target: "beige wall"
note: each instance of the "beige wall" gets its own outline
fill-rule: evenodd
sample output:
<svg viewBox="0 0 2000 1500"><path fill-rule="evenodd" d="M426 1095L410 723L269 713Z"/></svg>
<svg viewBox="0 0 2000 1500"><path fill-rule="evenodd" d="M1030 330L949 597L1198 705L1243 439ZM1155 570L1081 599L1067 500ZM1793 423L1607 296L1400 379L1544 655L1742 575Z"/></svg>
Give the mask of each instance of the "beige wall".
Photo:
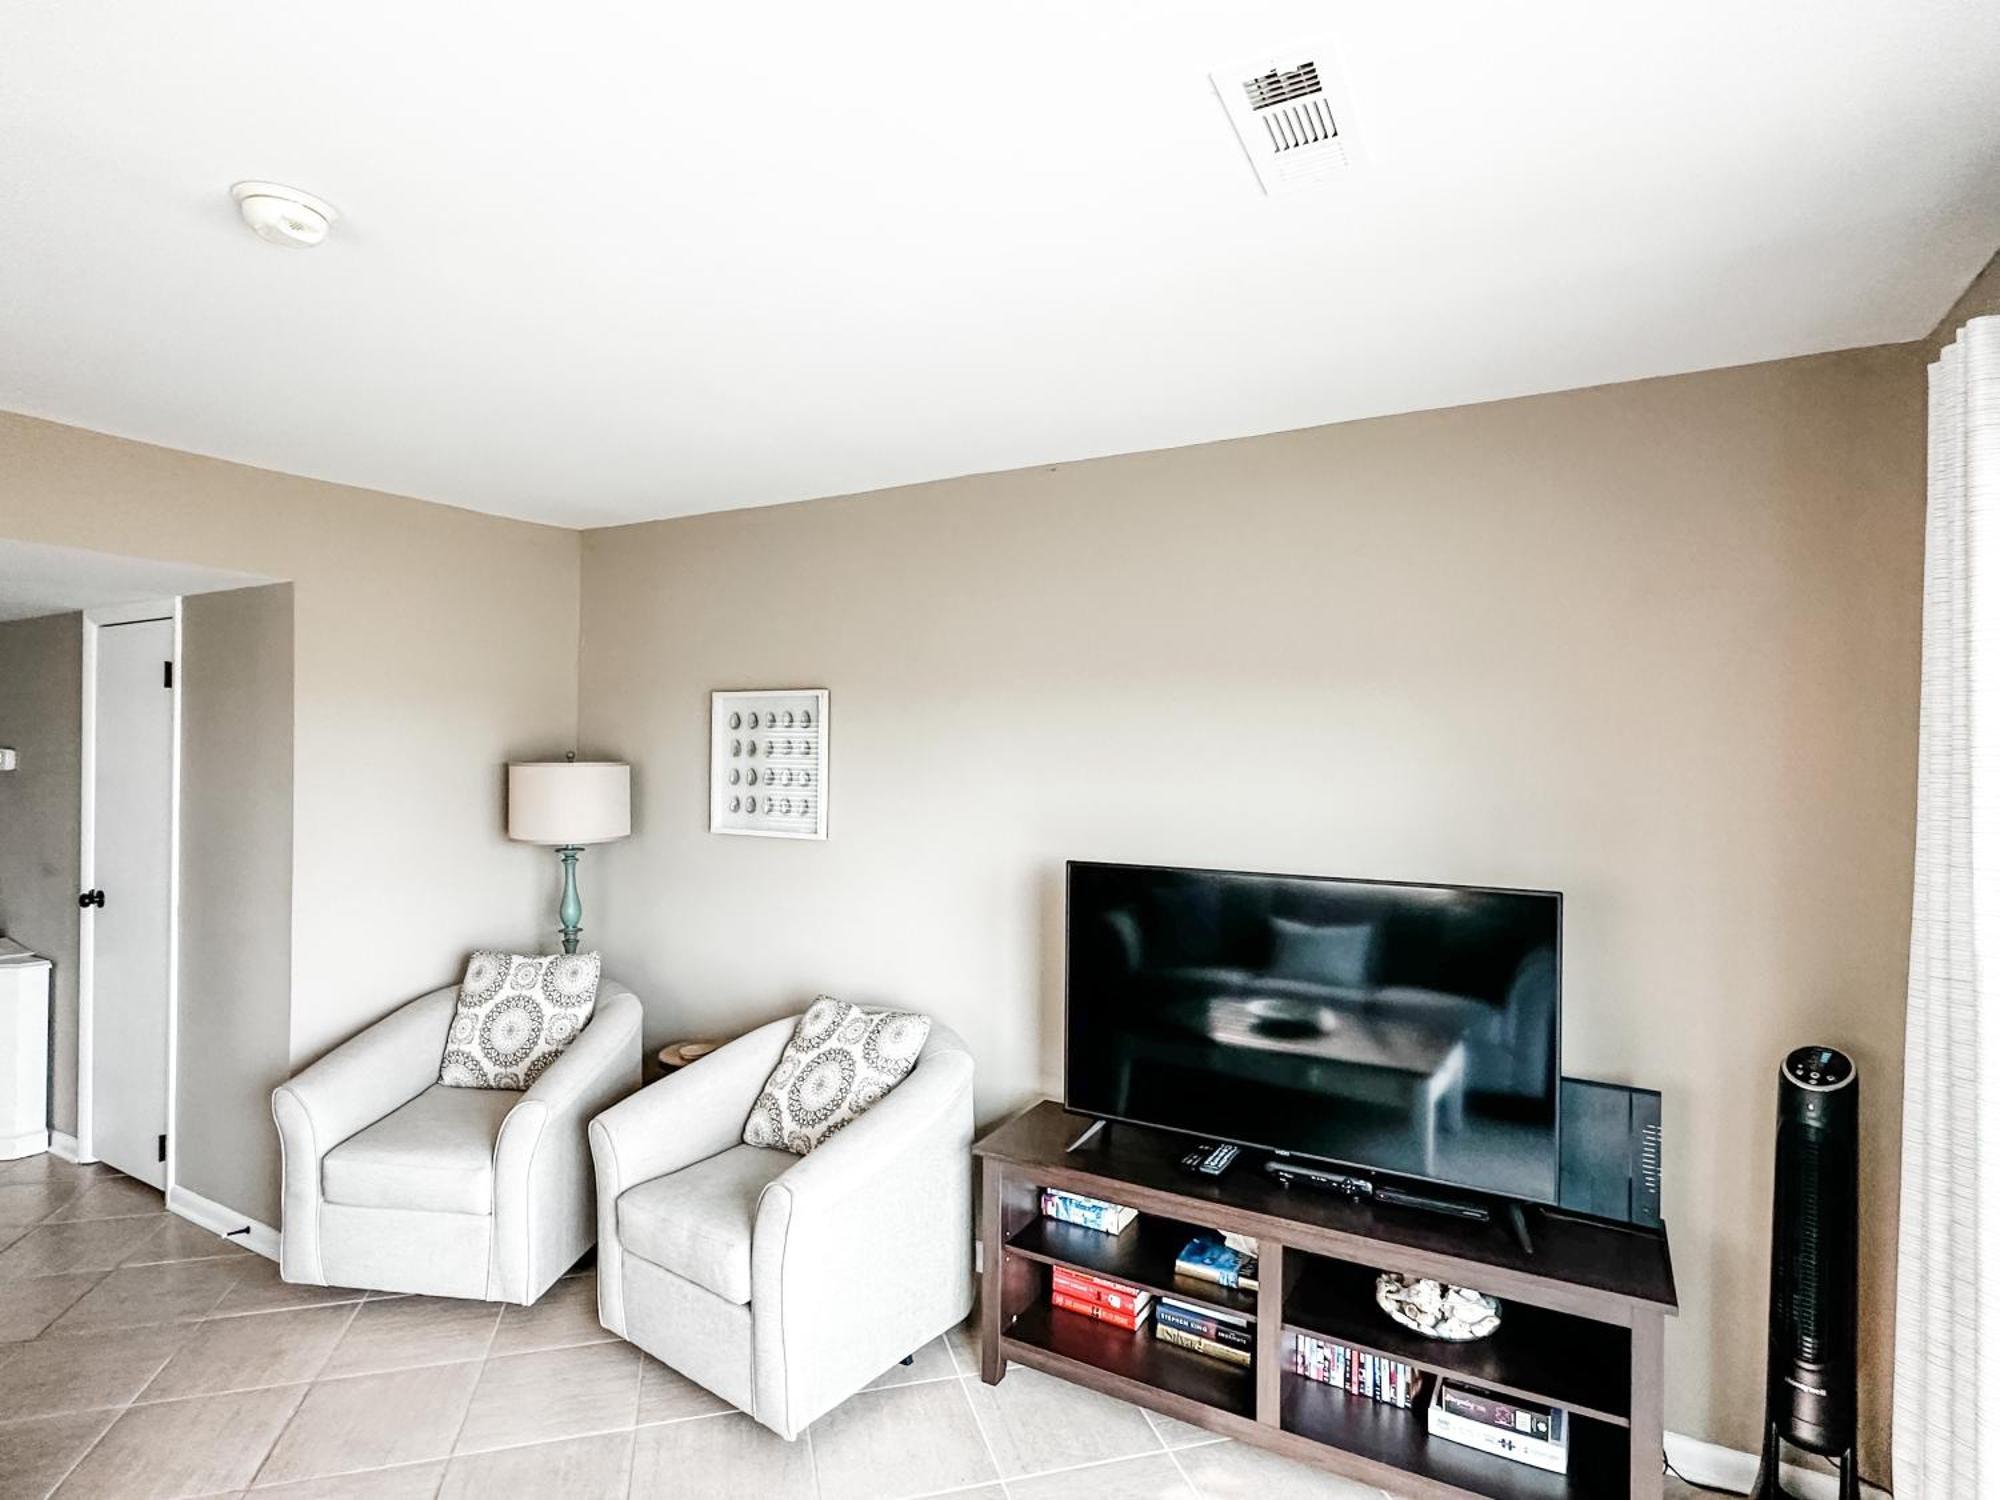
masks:
<svg viewBox="0 0 2000 1500"><path fill-rule="evenodd" d="M542 851L509 843L502 834L503 764L511 757L557 752L572 744L576 701L578 541L575 533L235 465L0 413L0 536L246 571L293 583L296 681L294 935L289 1051L295 1061L314 1056L402 1000L457 975L469 946L534 942L549 924L551 864ZM268 1117L241 1127L268 1131Z"/></svg>
<svg viewBox="0 0 2000 1500"><path fill-rule="evenodd" d="M183 601L178 676L181 718L178 1042L175 1169L178 1185L268 1225L279 1223L279 1151L268 1118L270 1091L289 1075L292 950L294 641L291 584L189 596Z"/></svg>
<svg viewBox="0 0 2000 1500"><path fill-rule="evenodd" d="M1760 1403L1775 1066L1789 1046L1821 1039L1854 1051L1866 1079L1866 1457L1884 1473L1901 1034L1912 846L1924 458L1919 352L1865 351L585 535L581 749L634 762L639 836L588 856L586 903L609 965L647 997L650 1039L737 1032L826 991L929 1008L966 1035L979 1061L983 1119L1059 1087L1061 861L1083 857L1560 888L1566 891L1566 1070L1660 1087L1667 1095L1669 1207L1684 1307L1669 1346L1673 1428L1750 1447ZM795 685L832 689L831 839L822 845L706 834L706 698L711 689Z"/></svg>
<svg viewBox="0 0 2000 1500"><path fill-rule="evenodd" d="M2000 254L1996 254L1968 286L1941 320L1923 347L1927 357L1934 356L1937 350L1954 339L1958 329L1973 317L2000 314Z"/></svg>
<svg viewBox="0 0 2000 1500"><path fill-rule="evenodd" d="M0 624L0 744L19 751L19 769L0 774L0 931L52 960L50 1107L53 1119L75 1120L78 921L76 899L80 886L81 614L67 614Z"/></svg>

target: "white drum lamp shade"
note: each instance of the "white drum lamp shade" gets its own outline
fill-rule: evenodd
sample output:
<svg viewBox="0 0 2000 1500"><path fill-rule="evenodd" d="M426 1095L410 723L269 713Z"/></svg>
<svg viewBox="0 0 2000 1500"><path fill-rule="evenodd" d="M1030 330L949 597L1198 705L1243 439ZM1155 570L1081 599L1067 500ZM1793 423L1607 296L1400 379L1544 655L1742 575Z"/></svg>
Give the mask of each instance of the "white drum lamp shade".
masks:
<svg viewBox="0 0 2000 1500"><path fill-rule="evenodd" d="M630 767L622 762L511 763L508 768L508 836L515 840L555 846L563 867L563 891L559 912L563 952L577 953L581 933L582 907L576 881L576 864L585 845L622 838L630 834Z"/></svg>
<svg viewBox="0 0 2000 1500"><path fill-rule="evenodd" d="M630 768L627 764L611 762L512 763L508 768L508 836L515 840L555 846L578 846L618 839L630 834Z"/></svg>

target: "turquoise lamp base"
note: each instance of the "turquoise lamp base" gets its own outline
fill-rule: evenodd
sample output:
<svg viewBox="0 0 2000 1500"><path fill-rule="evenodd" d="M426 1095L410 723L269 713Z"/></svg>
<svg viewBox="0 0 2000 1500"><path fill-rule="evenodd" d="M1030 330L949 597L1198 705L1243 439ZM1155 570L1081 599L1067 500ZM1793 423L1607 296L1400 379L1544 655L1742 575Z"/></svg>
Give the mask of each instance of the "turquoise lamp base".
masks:
<svg viewBox="0 0 2000 1500"><path fill-rule="evenodd" d="M582 907L576 879L576 866L584 846L558 846L556 851L563 864L564 882L559 914L561 925L563 952L567 955L577 953L581 932Z"/></svg>

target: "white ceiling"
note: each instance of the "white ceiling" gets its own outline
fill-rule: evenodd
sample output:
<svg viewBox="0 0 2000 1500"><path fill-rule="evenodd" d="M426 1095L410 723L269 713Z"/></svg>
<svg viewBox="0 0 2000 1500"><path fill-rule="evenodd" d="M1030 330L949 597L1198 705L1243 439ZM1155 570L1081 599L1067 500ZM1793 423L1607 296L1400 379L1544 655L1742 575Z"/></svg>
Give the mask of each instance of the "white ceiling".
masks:
<svg viewBox="0 0 2000 1500"><path fill-rule="evenodd" d="M0 406L253 464L574 526L759 504L1922 336L2000 242L2000 5L1990 0L1699 0L1637 8L1594 1L1028 0L982 7L901 1L436 6L0 0ZM1264 199L1207 81L1210 67L1321 35L1338 41L1372 166L1315 195ZM304 254L265 246L236 223L227 188L245 176L287 181L331 200L346 216L326 246Z"/></svg>
<svg viewBox="0 0 2000 1500"><path fill-rule="evenodd" d="M153 602L179 596L250 586L271 581L257 576L204 567L158 562L77 549L0 538L0 621L70 613L89 608Z"/></svg>

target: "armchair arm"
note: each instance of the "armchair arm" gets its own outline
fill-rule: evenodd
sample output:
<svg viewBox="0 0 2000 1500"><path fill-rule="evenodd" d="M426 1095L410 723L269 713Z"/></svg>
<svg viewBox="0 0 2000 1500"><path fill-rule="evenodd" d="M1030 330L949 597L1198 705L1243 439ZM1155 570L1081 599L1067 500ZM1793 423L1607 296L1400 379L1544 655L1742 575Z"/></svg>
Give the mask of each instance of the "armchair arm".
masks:
<svg viewBox="0 0 2000 1500"><path fill-rule="evenodd" d="M338 1144L407 1103L436 1081L458 989L448 985L409 1002L347 1041L273 1091L271 1110L280 1135L282 1164L282 1274L287 1281L325 1284L318 1234L322 1158Z"/></svg>
<svg viewBox="0 0 2000 1500"><path fill-rule="evenodd" d="M790 1017L766 1024L599 1114L588 1127L596 1174L599 1314L602 1325L622 1337L626 1334L622 1254L617 1231L617 1198L631 1187L678 1170L737 1145L760 1088L781 1055L795 1024Z"/></svg>
<svg viewBox="0 0 2000 1500"><path fill-rule="evenodd" d="M679 1170L741 1143L743 1128L762 1085L776 1065L796 1023L788 1018L766 1024L600 1114L590 1125L598 1169L600 1203L608 1204L630 1187Z"/></svg>
<svg viewBox="0 0 2000 1500"><path fill-rule="evenodd" d="M785 1435L795 1434L839 1400L965 1317L972 1300L972 1060L956 1037L937 1025L919 1066L883 1100L769 1184L760 1197L751 1246L757 1418ZM877 1275L883 1246L893 1246L898 1266L896 1296L878 1300L864 1321L845 1316L852 1289Z"/></svg>
<svg viewBox="0 0 2000 1500"><path fill-rule="evenodd" d="M637 997L621 986L609 986L581 1034L523 1095L502 1123L495 1148L495 1283L489 1294L528 1304L567 1270L591 1243L595 1229L590 1190L591 1168L587 1125L593 1115L639 1087L643 1009Z"/></svg>

